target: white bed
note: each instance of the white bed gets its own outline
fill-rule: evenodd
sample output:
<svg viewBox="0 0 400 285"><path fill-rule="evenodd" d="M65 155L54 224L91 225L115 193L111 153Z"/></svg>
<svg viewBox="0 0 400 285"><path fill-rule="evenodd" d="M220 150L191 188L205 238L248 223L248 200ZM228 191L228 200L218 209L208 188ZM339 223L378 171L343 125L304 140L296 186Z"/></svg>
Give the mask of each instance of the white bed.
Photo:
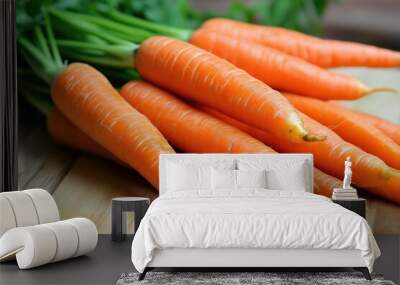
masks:
<svg viewBox="0 0 400 285"><path fill-rule="evenodd" d="M156 267L341 267L352 267L361 269L368 279L375 259L381 254L367 222L360 216L333 203L329 199L312 193L313 185L313 163L312 156L307 154L237 154L166 154L160 156L160 197L153 202L137 230L132 246L132 262L143 278L147 270ZM219 173L235 173L235 183L243 185L259 185L253 181L239 182L239 175L261 175L265 168L269 176L267 187L222 187L230 182L220 181L220 188L216 188ZM212 168L212 187L206 184L209 166ZM186 169L197 168L197 173L192 178ZM293 188L281 190L282 186Z"/></svg>

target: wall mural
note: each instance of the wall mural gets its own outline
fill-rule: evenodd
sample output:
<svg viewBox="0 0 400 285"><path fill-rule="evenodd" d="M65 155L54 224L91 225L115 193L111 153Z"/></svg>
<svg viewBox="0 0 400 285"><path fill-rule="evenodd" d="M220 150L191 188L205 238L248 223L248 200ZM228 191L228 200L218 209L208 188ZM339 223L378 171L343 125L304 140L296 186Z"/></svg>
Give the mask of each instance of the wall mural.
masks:
<svg viewBox="0 0 400 285"><path fill-rule="evenodd" d="M342 37L325 32L330 29L326 21L340 3L325 1L298 1L299 5L289 1L255 1L247 4L225 1L206 2L194 1L180 1L181 5L168 5L167 1L71 1L54 0L51 7L45 5L50 1L18 1L16 21L19 53L18 70L19 122L18 189L44 188L53 194L63 219L82 215L95 221L100 233L110 233L111 198L121 196L141 196L153 199L158 195L158 158L160 153L311 153L314 157L314 192L331 198L334 189L343 187L346 159L352 171L344 183L356 189L359 196L367 199L367 219L375 233L400 233L400 118L399 75L400 53L393 48L377 47L368 42L364 44L330 39ZM15 99L7 99L9 111L16 107ZM343 38L351 38L352 32L342 31ZM11 121L3 120L7 125L15 121L10 113ZM13 144L11 139L8 148L12 154Z"/></svg>

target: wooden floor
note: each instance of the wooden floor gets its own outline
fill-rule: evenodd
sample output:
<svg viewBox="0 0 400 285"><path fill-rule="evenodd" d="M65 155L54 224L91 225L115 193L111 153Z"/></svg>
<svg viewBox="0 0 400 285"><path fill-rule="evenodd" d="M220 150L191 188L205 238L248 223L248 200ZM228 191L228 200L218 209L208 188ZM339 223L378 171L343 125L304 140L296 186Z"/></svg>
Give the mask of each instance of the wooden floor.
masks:
<svg viewBox="0 0 400 285"><path fill-rule="evenodd" d="M81 216L89 218L95 222L100 233L110 233L110 216L111 198L119 196L143 196L153 199L158 195L148 183L135 172L109 161L72 151L54 144L47 134L44 117L22 106L19 127L19 189L42 188L52 193L58 205L63 219ZM375 234L400 234L400 207L396 205L380 199L369 197L367 205L367 219ZM389 119L400 121L400 96L396 94L376 94L352 103L353 107L383 114ZM353 74L364 80L372 86L382 85L400 88L400 71L395 69L387 70L346 69L341 71Z"/></svg>

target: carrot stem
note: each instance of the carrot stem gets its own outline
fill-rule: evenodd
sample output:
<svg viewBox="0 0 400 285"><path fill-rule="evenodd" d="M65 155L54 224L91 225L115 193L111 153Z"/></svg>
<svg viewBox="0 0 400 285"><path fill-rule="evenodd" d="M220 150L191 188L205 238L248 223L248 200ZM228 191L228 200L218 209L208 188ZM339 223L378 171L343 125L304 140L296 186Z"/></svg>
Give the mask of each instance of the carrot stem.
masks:
<svg viewBox="0 0 400 285"><path fill-rule="evenodd" d="M57 42L60 47L67 48L72 48L102 51L103 52L119 58L124 59L128 58L131 59L134 53L139 46L133 43L121 45L103 45L91 43L83 42L68 40L58 40Z"/></svg>
<svg viewBox="0 0 400 285"><path fill-rule="evenodd" d="M68 58L72 59L76 61L81 61L93 64L100 64L98 65L113 67L118 68L122 68L133 67L127 63L125 64L121 62L116 61L115 59L96 56L87 54L88 55L79 54L74 52L68 51L63 51L63 54Z"/></svg>
<svg viewBox="0 0 400 285"><path fill-rule="evenodd" d="M176 28L174 28L159 24L148 21L128 15L120 12L114 9L110 11L104 7L99 9L102 13L108 16L112 19L126 25L132 26L150 31L154 33L172 37L180 39L187 42L190 38L193 32L192 30Z"/></svg>
<svg viewBox="0 0 400 285"><path fill-rule="evenodd" d="M32 68L38 76L47 82L50 83L65 66L61 64L61 65L56 64L52 59L47 57L36 47L32 44L25 38L20 38L19 42L23 49L22 52L26 61L32 66Z"/></svg>
<svg viewBox="0 0 400 285"><path fill-rule="evenodd" d="M51 14L53 16L65 23L71 26L78 31L83 34L88 33L96 36L101 39L105 40L111 44L123 44L130 43L130 41L126 39L122 39L120 35L119 36L115 36L109 32L105 32L104 29L100 28L99 26L84 19L82 19L76 16L72 16L68 15L64 10L64 12L53 9L48 10ZM62 24L58 26L62 28Z"/></svg>
<svg viewBox="0 0 400 285"><path fill-rule="evenodd" d="M63 64L62 61L57 45L55 41L54 35L50 21L48 15L47 10L43 9L42 10L44 17L45 23L45 27L49 43L51 54L52 52L53 59L56 65L60 66Z"/></svg>
<svg viewBox="0 0 400 285"><path fill-rule="evenodd" d="M104 34L116 33L122 39L126 41L141 42L150 37L154 34L145 30L125 25L102 18L94 16L72 12L66 11L60 11L53 9L50 11L57 17L61 19L70 23L74 23L76 28L82 28L87 29L96 30L97 36L104 37ZM108 33L104 33L104 29L106 29ZM116 39L112 39L113 42Z"/></svg>
<svg viewBox="0 0 400 285"><path fill-rule="evenodd" d="M34 28L34 32L38 45L43 53L46 57L51 57L51 54L49 49L45 38L42 32L38 26L35 26Z"/></svg>
<svg viewBox="0 0 400 285"><path fill-rule="evenodd" d="M51 83L61 71L65 69L66 65L63 64L57 45L54 38L53 32L50 21L48 17L47 11L43 9L42 12L44 16L45 22L45 28L47 35L47 42L42 31L39 27L35 27L36 38L40 45L40 49L34 45L28 40L24 38L19 39L19 42L22 48L22 53L25 59L32 68L37 75L48 83Z"/></svg>
<svg viewBox="0 0 400 285"><path fill-rule="evenodd" d="M93 63L121 68L132 68L134 58L134 54L139 46L131 43L127 44L113 45L103 45L77 41L67 40L59 40L58 43L63 53L69 57L77 60L81 60ZM93 55L93 51L102 52L101 56L94 54Z"/></svg>

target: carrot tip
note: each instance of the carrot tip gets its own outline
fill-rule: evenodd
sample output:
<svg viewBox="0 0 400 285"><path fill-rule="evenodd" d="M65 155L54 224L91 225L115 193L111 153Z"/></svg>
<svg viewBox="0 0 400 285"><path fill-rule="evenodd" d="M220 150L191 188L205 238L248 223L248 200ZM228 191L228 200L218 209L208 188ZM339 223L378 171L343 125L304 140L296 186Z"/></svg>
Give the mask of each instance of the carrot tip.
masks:
<svg viewBox="0 0 400 285"><path fill-rule="evenodd" d="M366 94L370 94L380 92L385 92L396 93L400 93L398 89L394 88L386 87L377 87L373 88L369 88L366 90Z"/></svg>
<svg viewBox="0 0 400 285"><path fill-rule="evenodd" d="M322 141L326 139L326 136L322 135L314 134L307 134L303 136L303 140L308 142L317 141Z"/></svg>

